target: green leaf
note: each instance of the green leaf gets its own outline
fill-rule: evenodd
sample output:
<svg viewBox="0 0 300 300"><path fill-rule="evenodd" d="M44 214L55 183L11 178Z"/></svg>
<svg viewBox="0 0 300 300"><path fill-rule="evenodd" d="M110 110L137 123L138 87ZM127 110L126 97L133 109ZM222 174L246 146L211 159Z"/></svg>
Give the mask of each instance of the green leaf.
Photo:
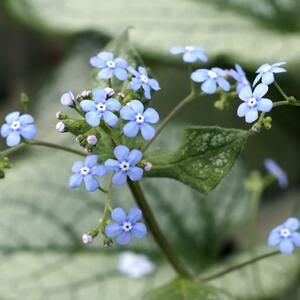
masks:
<svg viewBox="0 0 300 300"><path fill-rule="evenodd" d="M298 52L300 41L298 32L277 32L262 26L261 22L254 22L252 18L237 11L222 9L213 1L151 0L141 0L138 4L134 1L113 0L107 1L89 0L83 1L79 0L67 1L54 0L50 1L40 0L24 0L14 1L6 0L6 5L10 12L24 23L35 28L40 31L44 31L59 35L68 35L91 30L95 30L107 36L113 37L129 26L133 26L132 39L138 49L149 56L161 57L165 58L170 57L169 52L170 47L178 45L198 45L207 49L210 57L216 57L223 55L231 57L235 60L250 65L274 61L287 60L291 66L299 65ZM187 16L183 22L182 16Z"/></svg>
<svg viewBox="0 0 300 300"><path fill-rule="evenodd" d="M157 299L166 300L224 300L228 300L233 299L226 293L222 290L206 285L194 282L190 280L181 279L177 279L169 283L164 286L150 292L142 300L159 300Z"/></svg>
<svg viewBox="0 0 300 300"><path fill-rule="evenodd" d="M192 127L186 129L185 132L183 143L177 151L164 151L160 149L152 152L144 159L152 162L153 166L152 170L144 175L151 177L166 177L178 180L202 193L207 194L216 186L231 169L239 155L249 135L248 131L233 129L227 129L216 127Z"/></svg>

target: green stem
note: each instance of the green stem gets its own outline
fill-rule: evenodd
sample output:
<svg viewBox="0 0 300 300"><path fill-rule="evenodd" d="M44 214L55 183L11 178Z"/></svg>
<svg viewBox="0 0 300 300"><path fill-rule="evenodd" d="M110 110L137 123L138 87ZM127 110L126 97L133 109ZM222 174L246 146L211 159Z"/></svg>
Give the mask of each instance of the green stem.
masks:
<svg viewBox="0 0 300 300"><path fill-rule="evenodd" d="M137 182L128 181L129 187L138 205L143 212L143 216L154 238L162 251L178 274L182 277L189 278L190 276L187 271L181 263L166 239L161 230L147 202L143 192L140 186Z"/></svg>
<svg viewBox="0 0 300 300"><path fill-rule="evenodd" d="M166 117L157 129L156 134L149 142L144 145L141 149L142 152L145 152L152 143L153 143L160 133L164 128L172 119L172 118L176 116L176 114L182 110L186 105L198 97L198 95L193 93L192 93L189 95L181 101L179 103Z"/></svg>
<svg viewBox="0 0 300 300"><path fill-rule="evenodd" d="M241 263L230 267L224 270L208 276L201 278L200 279L201 282L205 282L213 280L223 276L227 274L245 267L263 259L278 255L279 253L280 255L280 251L276 250L277 251L270 252L253 258Z"/></svg>
<svg viewBox="0 0 300 300"><path fill-rule="evenodd" d="M274 84L277 89L286 101L290 100L289 99L289 97L287 95L282 89L276 81L274 81Z"/></svg>
<svg viewBox="0 0 300 300"><path fill-rule="evenodd" d="M286 101L282 101L274 102L273 104L273 108L275 107L287 105L292 106L300 106L300 100L293 100L295 101L291 100L293 101L289 100L284 100Z"/></svg>

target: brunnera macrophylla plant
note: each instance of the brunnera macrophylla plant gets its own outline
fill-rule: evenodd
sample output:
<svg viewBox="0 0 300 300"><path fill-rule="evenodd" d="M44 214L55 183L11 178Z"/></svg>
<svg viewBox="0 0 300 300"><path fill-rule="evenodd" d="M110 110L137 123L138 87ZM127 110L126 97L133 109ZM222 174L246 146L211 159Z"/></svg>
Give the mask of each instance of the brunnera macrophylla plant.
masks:
<svg viewBox="0 0 300 300"><path fill-rule="evenodd" d="M32 116L27 113L28 98L23 97L24 113L14 112L8 114L1 128L1 135L6 141L8 148L0 153L0 175L4 178L4 170L9 167L9 154L29 146L42 146L66 151L82 157L74 160L74 165L65 167L70 169L69 183L65 186L72 189L85 188L87 192L101 193L105 207L96 226L85 232L82 237L83 244L88 244L98 237L103 239L104 246L112 247L114 243L125 245L136 239L143 239L150 232L164 254L180 277L187 278L194 277L182 263L162 232L158 224L140 184L144 177L168 177L181 182L204 194L209 193L231 169L248 139L264 128L270 130L272 118L268 115L274 108L285 105L300 106L300 101L286 94L275 80L285 72L284 63L265 64L259 67L253 84L249 81L242 67L237 63L233 69L209 68L204 67L208 60L204 49L194 46L173 47L170 51L172 55L180 55L188 67L191 84L191 92L161 121L159 113L152 105L152 99L161 88L158 82L129 43L126 33L108 45L106 49L91 57L89 62L95 73L96 87L82 91L75 97L72 91L65 92L60 99L61 105L67 109L56 113L57 120L56 129L58 133L68 133L74 136L75 144L80 145L80 150L64 145L58 145L36 139L37 130ZM249 130L233 129L217 127L187 127L180 147L176 150L159 149L150 151L150 146L176 114L193 101L197 101L205 94L215 94L220 98L214 105L220 109L235 102L237 117L244 118L246 123L252 124ZM271 231L268 241L269 247L280 247L277 251L270 252L235 267L231 267L228 272L267 257L281 253L290 254L295 248L300 247L299 220L290 216L283 224L276 227ZM267 175L253 174L246 180L245 186L253 195L256 205L263 191L276 179L282 189L288 186L287 174L272 159L266 159L265 164ZM114 207L113 188L121 189L127 183L138 207ZM267 95L270 85L274 85L283 99L279 101L269 99ZM220 276L227 270L199 280L204 282ZM76 118L68 117L67 110L72 110L78 114ZM255 220L256 209L252 209Z"/></svg>

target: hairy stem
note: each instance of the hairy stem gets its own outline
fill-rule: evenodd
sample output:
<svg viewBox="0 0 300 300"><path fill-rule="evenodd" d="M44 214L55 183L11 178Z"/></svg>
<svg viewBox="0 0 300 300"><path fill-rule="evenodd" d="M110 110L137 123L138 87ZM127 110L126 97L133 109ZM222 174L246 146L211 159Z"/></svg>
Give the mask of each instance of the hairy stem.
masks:
<svg viewBox="0 0 300 300"><path fill-rule="evenodd" d="M189 274L182 264L163 234L149 206L147 202L143 192L140 186L137 182L128 181L129 187L138 205L143 212L143 216L153 236L160 248L178 274L179 276L187 278L191 276Z"/></svg>

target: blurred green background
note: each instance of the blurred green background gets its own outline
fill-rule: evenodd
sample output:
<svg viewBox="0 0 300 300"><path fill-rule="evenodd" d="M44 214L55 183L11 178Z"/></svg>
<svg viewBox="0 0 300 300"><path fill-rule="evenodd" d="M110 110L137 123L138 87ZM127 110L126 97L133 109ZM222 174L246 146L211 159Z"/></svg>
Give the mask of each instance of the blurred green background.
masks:
<svg viewBox="0 0 300 300"><path fill-rule="evenodd" d="M59 97L63 92L70 89L77 93L91 86L91 69L87 59L100 51L109 40L131 25L130 35L133 43L160 83L162 90L156 94L153 103L163 116L188 93L189 84L188 73L180 59L169 56L168 50L171 46L192 44L206 48L210 66L229 68L240 62L251 81L259 64L287 61L287 73L278 75L278 82L288 94L300 98L299 80L300 62L300 2L296 0L151 0L111 0L107 1L93 0L2 0L0 6L0 90L1 120L9 111L20 109L19 94L24 91L31 97L32 112L36 115L40 138L58 142L73 143L72 137L55 134L55 111L60 110ZM125 249L120 247L108 250L97 244L87 248L81 245L80 236L96 223L101 214L102 203L99 195L67 190L69 170L76 157L41 149L15 156L13 169L6 172L6 178L0 182L0 299L84 299L87 295L91 299L135 299L141 299L145 292L169 280L175 275L155 246L151 238L133 243L130 249L148 254L157 264L156 274L137 281L125 277L117 272L118 253ZM194 272L199 273L223 263L228 256L235 262L247 247L245 232L248 220L249 196L243 187L243 180L252 169L261 169L263 158L272 157L289 173L290 185L288 190L282 191L275 184L265 193L259 216L258 229L259 243L264 245L269 230L290 215L300 216L299 189L300 110L291 106L272 111L273 128L250 139L237 165L217 189L207 197L201 196L189 188L170 180L146 179L144 185L162 227L187 264ZM299 282L300 260L296 254L292 257L278 257L259 264L263 289L256 288L250 268L229 276L212 284L226 288L238 299L300 299ZM160 139L159 144L173 148L180 144L184 124L215 125L248 129L243 119L235 117L240 100L234 100L226 111L219 111L214 108L215 95L196 101L178 116L174 125L168 127L165 134L170 140ZM114 201L126 208L134 205L129 192L117 189L114 193ZM271 88L271 100L282 100L276 90Z"/></svg>

